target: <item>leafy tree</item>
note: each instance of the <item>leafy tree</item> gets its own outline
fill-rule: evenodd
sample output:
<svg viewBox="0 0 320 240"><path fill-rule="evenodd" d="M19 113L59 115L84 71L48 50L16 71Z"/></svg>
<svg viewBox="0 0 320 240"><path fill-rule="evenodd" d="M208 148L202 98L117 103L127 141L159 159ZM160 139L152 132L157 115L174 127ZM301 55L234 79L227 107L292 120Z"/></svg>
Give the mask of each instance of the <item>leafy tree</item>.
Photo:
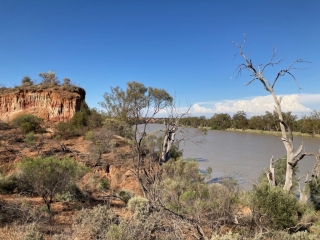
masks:
<svg viewBox="0 0 320 240"><path fill-rule="evenodd" d="M111 93L104 93L104 100L101 104L107 111L108 117L124 123L132 127L133 131L131 135L133 141L132 148L132 158L134 170L142 190L146 194L147 189L144 185L143 180L147 178L147 176L141 177L142 171L145 166L146 157L143 151L144 147L143 142L144 138L147 136L146 131L148 122L161 110L164 109L172 104L172 97L163 89L147 87L140 83L133 81L127 83L127 87L125 91L119 87L111 88ZM170 152L175 133L177 126L171 132L167 131L168 136L164 138L163 150L165 155ZM139 130L138 125L142 123L144 125ZM148 173L148 171L143 171L144 173Z"/></svg>
<svg viewBox="0 0 320 240"><path fill-rule="evenodd" d="M264 126L263 116L253 116L249 119L248 123L248 127L251 129L253 129L262 130Z"/></svg>
<svg viewBox="0 0 320 240"><path fill-rule="evenodd" d="M47 206L49 212L51 212L51 205L53 201L55 194L60 193L67 192L75 184L75 180L83 176L86 171L86 169L76 163L73 159L69 158L64 158L60 160L54 157L50 157L42 158L36 157L38 158L25 158L18 166L20 171L19 178L22 188L31 189L41 196L43 200Z"/></svg>
<svg viewBox="0 0 320 240"><path fill-rule="evenodd" d="M267 130L269 131L273 130L277 130L278 132L278 127L279 129L277 122L277 116L275 111L272 113L268 111L266 111L264 116L263 117L264 124L266 129L263 130Z"/></svg>
<svg viewBox="0 0 320 240"><path fill-rule="evenodd" d="M233 128L238 129L240 129L245 130L247 128L248 122L248 118L247 120L246 113L243 111L238 111L237 113L233 115L232 120L232 124Z"/></svg>
<svg viewBox="0 0 320 240"><path fill-rule="evenodd" d="M211 117L209 121L210 121L210 125L212 129L220 130L224 130L231 127L231 118L229 114L225 113L217 113L212 117Z"/></svg>
<svg viewBox="0 0 320 240"><path fill-rule="evenodd" d="M172 97L163 89L153 88L151 87L147 88L141 83L133 81L127 83L127 88L124 92L120 87L111 88L111 93L104 93L104 102L99 103L107 110L108 116L131 124L132 125L136 125L142 122L141 119L147 120L155 115L162 109L169 105L172 101Z"/></svg>
<svg viewBox="0 0 320 240"><path fill-rule="evenodd" d="M102 157L102 154L106 153L110 150L111 150L112 145L112 141L114 134L114 132L110 130L103 128L98 130L100 131L89 131L86 135L86 139L92 141L92 146L89 151L90 151L90 159L93 163L95 167L99 164Z"/></svg>

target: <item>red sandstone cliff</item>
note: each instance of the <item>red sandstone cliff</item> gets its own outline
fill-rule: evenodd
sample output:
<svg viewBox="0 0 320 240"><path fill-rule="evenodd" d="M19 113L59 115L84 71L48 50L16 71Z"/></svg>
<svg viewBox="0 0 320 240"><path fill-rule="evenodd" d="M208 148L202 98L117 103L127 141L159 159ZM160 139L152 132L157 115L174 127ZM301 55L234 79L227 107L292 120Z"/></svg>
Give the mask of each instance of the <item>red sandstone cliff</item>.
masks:
<svg viewBox="0 0 320 240"><path fill-rule="evenodd" d="M32 114L42 118L46 121L52 121L54 122L70 120L76 112L80 110L80 105L85 99L85 90L78 87L73 87L67 88L60 86L56 86L50 88L42 89L38 87L28 88L17 88L9 89L0 94L0 120L5 121L10 121L20 114Z"/></svg>

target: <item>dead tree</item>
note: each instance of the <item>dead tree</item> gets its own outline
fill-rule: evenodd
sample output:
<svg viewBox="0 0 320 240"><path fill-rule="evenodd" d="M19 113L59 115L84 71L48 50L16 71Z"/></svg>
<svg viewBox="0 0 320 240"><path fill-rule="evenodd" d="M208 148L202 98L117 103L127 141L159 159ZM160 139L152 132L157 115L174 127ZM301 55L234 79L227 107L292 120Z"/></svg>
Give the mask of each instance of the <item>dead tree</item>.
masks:
<svg viewBox="0 0 320 240"><path fill-rule="evenodd" d="M179 113L179 112L173 104L171 107L171 113L167 119L165 119L164 124L164 130L162 146L160 157L160 162L162 163L166 162L170 159L171 153L176 137L176 135L179 131L179 123L180 119L189 114L190 108L190 107L184 112L180 114Z"/></svg>
<svg viewBox="0 0 320 240"><path fill-rule="evenodd" d="M273 50L273 54L270 60L267 64L254 66L251 58L248 58L243 51L244 46L246 42L246 36L244 36L244 40L241 46L237 42L233 42L234 44L239 50L238 54L244 59L244 63L239 64L236 69L238 77L242 72L243 70L247 70L251 73L252 79L245 86L251 85L250 84L255 81L260 81L264 88L270 93L273 98L275 105L275 110L277 113L281 131L281 139L286 149L287 161L286 173L284 189L286 190L290 190L293 184L293 168L296 163L296 159L300 160L305 156L301 154L303 147L303 143L295 152L293 142L293 136L292 131L288 125L284 120L281 107L281 102L282 98L277 96L274 90L275 85L280 78L286 75L288 75L293 78L297 85L300 90L300 88L297 81L291 70L302 69L294 66L299 63L310 63L302 59L298 59L294 61L286 68L279 71L273 81L267 80L264 76L264 72L266 68L274 66L280 64L283 60L274 61L277 52L275 48Z"/></svg>

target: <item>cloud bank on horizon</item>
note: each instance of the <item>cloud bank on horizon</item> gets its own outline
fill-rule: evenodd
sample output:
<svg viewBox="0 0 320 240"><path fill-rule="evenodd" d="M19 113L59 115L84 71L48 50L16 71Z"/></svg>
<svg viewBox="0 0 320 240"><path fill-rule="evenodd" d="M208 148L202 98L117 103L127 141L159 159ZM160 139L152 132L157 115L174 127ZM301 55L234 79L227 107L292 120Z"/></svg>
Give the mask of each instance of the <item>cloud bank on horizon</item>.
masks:
<svg viewBox="0 0 320 240"><path fill-rule="evenodd" d="M238 111L242 111L246 112L248 117L256 115L264 115L266 111L273 112L274 108L274 102L272 96L268 95L269 96L258 96L250 98L241 99L233 100L225 100L217 102L204 102L196 103L191 106L190 113L193 116L203 116L210 117L217 113L228 113L232 115ZM298 116L307 115L314 110L320 110L320 94L291 94L289 95L278 95L282 97L281 105L284 112L290 111Z"/></svg>

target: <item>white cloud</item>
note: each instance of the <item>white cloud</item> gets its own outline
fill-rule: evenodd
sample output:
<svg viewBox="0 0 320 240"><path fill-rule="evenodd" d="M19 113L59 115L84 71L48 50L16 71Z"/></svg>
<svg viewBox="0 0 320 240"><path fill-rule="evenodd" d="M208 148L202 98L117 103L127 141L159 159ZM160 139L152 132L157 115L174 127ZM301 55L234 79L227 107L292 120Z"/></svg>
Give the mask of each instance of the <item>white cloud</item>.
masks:
<svg viewBox="0 0 320 240"><path fill-rule="evenodd" d="M232 114L238 111L245 111L248 116L261 115L268 111L272 112L274 109L274 102L272 96L259 96L251 98L240 99L234 100L225 100L217 102L209 102L195 103L191 108L191 114L194 116L206 115L204 116L211 117L215 113L227 113ZM308 114L313 110L319 110L320 102L320 94L292 94L290 95L283 95L281 105L283 111L290 111L297 115Z"/></svg>

